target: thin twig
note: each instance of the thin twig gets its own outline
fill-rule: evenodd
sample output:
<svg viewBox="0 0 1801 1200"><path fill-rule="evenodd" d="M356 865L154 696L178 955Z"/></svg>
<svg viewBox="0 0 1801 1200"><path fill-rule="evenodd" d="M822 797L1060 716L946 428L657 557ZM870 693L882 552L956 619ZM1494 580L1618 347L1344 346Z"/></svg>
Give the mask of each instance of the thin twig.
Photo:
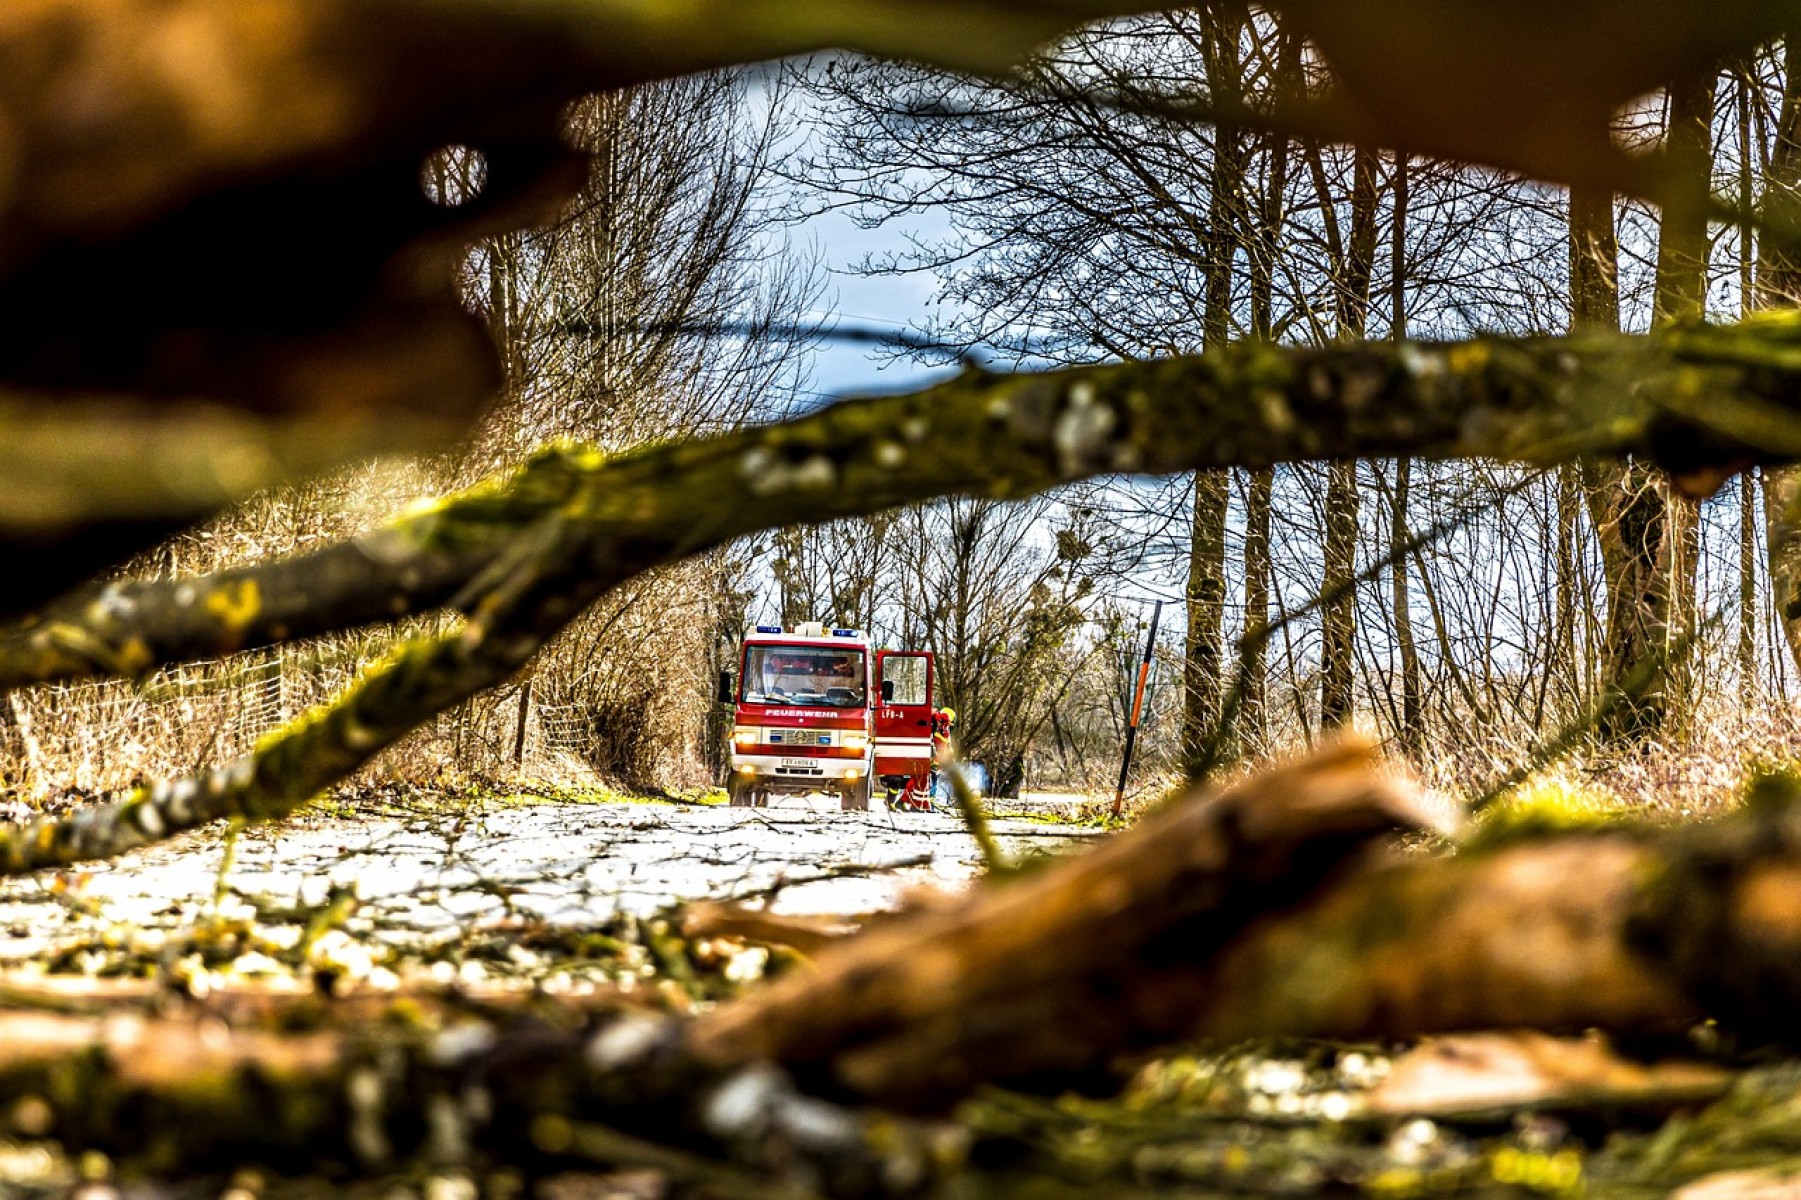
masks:
<svg viewBox="0 0 1801 1200"><path fill-rule="evenodd" d="M960 761L945 764L944 770L964 824L980 851L986 871L991 875L998 875L1011 870L1012 864L996 842L978 796L970 785L963 765Z"/></svg>

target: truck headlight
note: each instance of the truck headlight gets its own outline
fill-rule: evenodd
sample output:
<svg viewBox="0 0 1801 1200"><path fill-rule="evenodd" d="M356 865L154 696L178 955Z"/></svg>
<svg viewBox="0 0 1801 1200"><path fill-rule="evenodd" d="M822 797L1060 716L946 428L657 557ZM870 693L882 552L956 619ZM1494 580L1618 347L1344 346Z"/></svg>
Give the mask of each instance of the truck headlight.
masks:
<svg viewBox="0 0 1801 1200"><path fill-rule="evenodd" d="M756 744L760 739L759 730L755 727L735 726L732 731L732 740L735 745L742 747Z"/></svg>
<svg viewBox="0 0 1801 1200"><path fill-rule="evenodd" d="M866 732L856 731L850 731L842 734L840 744L842 748L858 753L865 751L869 744L869 737Z"/></svg>

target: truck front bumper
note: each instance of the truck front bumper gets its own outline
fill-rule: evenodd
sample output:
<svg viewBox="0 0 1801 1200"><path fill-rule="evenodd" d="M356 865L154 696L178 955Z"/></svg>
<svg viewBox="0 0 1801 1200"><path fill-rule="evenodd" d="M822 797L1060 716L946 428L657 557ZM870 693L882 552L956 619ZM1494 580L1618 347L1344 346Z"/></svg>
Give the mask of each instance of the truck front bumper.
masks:
<svg viewBox="0 0 1801 1200"><path fill-rule="evenodd" d="M801 793L823 790L830 791L869 778L873 764L869 757L853 759L820 757L792 758L776 755L748 755L733 753L731 761L735 779L769 790Z"/></svg>

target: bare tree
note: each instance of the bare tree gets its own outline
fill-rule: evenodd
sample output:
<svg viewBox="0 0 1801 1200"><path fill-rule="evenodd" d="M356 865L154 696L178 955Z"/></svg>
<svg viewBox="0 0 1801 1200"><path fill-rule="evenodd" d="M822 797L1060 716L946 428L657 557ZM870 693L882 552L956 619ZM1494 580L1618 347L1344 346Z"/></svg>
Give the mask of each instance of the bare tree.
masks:
<svg viewBox="0 0 1801 1200"><path fill-rule="evenodd" d="M1801 665L1801 554L1801 533L1796 516L1801 510L1801 474L1786 468L1767 472L1764 491L1771 585L1777 611L1792 658ZM1801 219L1801 46L1792 35L1784 43L1784 85L1763 201L1765 220L1777 221ZM1766 239L1761 248L1758 277L1759 297L1763 307L1793 307L1801 303L1801 257L1791 245Z"/></svg>
<svg viewBox="0 0 1801 1200"><path fill-rule="evenodd" d="M1090 519L1047 499L1007 505L986 499L962 499L908 511L901 527L901 570L894 615L906 644L936 651L940 698L958 711L957 734L963 752L988 766L996 794L1016 795L1023 780L1028 753L1067 691L1086 654L1077 650L1093 583L1085 568L1092 553ZM1062 517L1047 544L1044 525L1057 515Z"/></svg>

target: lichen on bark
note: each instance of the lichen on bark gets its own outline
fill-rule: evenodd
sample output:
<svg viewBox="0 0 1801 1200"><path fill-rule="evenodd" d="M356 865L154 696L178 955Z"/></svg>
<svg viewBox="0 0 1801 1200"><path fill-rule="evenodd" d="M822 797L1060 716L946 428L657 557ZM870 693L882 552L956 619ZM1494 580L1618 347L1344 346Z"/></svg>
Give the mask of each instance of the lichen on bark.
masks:
<svg viewBox="0 0 1801 1200"><path fill-rule="evenodd" d="M765 528L826 520L957 493L1015 497L1086 476L1124 471L1164 472L1367 455L1484 456L1546 463L1577 454L1639 454L1661 461L1697 488L1753 461L1782 461L1801 448L1801 316L1773 313L1732 329L1685 324L1648 337L1486 338L1447 344L1405 342L1302 349L1245 342L1200 355L1009 376L973 371L913 394L846 401L793 421L606 458L580 447L553 448L513 475L405 515L384 530L310 555L200 579L104 586L0 636L0 686L103 673L141 674L167 663L447 606L468 620L461 632L405 649L336 703L302 720L242 763L148 788L122 805L0 833L0 863L14 871L116 853L213 815L279 816L356 768L412 727L509 674L599 593L640 572Z"/></svg>

